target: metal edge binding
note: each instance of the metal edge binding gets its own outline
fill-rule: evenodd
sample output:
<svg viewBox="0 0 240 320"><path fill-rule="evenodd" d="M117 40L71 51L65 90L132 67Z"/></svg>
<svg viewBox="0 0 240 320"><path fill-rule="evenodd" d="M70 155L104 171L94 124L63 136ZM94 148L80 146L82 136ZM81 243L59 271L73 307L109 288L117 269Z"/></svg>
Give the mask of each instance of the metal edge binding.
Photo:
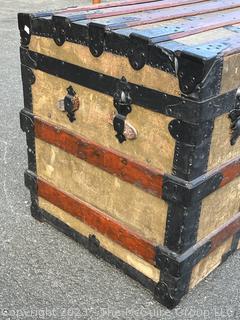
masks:
<svg viewBox="0 0 240 320"><path fill-rule="evenodd" d="M20 113L20 124L21 128L26 134L27 147L28 159L28 167L30 171L36 172L36 163L35 146L35 142L34 123L34 117L27 109L23 109Z"/></svg>
<svg viewBox="0 0 240 320"><path fill-rule="evenodd" d="M85 30L80 32L85 26L78 25L63 17L53 15L52 22L56 24L54 28L56 29L52 36L58 45L62 45L66 40L87 45L88 45L93 56L97 57L101 56L104 51L108 51L120 55L127 56L130 64L134 70L139 70L143 68L145 64L158 68L166 72L174 74L178 77L180 88L184 96L197 100L200 99L206 99L219 94L220 90L223 62L223 58L217 56L209 60L187 51L179 51L173 52L157 46L145 37L132 33L128 37L114 33L114 30L108 29L106 26L96 22L90 22L88 25L88 37ZM37 23L34 23L34 27L33 33L39 34L39 30L37 30ZM44 27L42 24L41 31L45 37L47 33L51 37L50 32L43 32ZM83 39L78 39L79 34L82 34ZM79 33L74 29L79 29Z"/></svg>
<svg viewBox="0 0 240 320"><path fill-rule="evenodd" d="M191 181L187 181L177 177L170 175L164 175L163 190L163 196L162 196L165 201L169 201L175 203L181 203L182 205L189 206L193 205L195 203L200 201L206 197L210 194L218 189L223 179L223 175L220 171L210 176L204 175Z"/></svg>
<svg viewBox="0 0 240 320"><path fill-rule="evenodd" d="M165 233L164 246L170 250L174 252L179 254L184 252L190 248L196 243L197 239L197 235L202 205L202 203L200 202L195 203L191 206L187 206L177 203L178 204L169 202L168 205L167 219Z"/></svg>
<svg viewBox="0 0 240 320"><path fill-rule="evenodd" d="M207 170L208 161L213 129L213 121L204 122L198 125L193 125L176 119L169 123L169 129L170 133L176 141L172 174L176 176L177 181L182 180L184 188L182 195L177 184L170 184L167 177L164 178L163 185L163 198L168 199L168 209L165 236L164 245L168 248L175 252L180 253L184 252L196 243L197 239L197 235L202 204L200 196L208 193L206 191L210 192L215 191L215 187L219 185L219 181L213 187L211 182L208 184L203 177L199 186L199 180L194 180L204 176ZM205 181L207 186L205 190ZM172 194L176 191L176 195Z"/></svg>
<svg viewBox="0 0 240 320"><path fill-rule="evenodd" d="M33 106L32 105L33 101L32 100L32 85L34 84L36 79L32 69L22 64L21 65L21 72L23 89L24 107L26 109L30 111L32 111Z"/></svg>
<svg viewBox="0 0 240 320"><path fill-rule="evenodd" d="M202 122L201 124L191 124L178 119L173 119L169 124L169 131L172 137L176 140L180 142L182 142L189 145L196 145L200 144L205 140L212 134L213 126L213 122L211 121Z"/></svg>
<svg viewBox="0 0 240 320"><path fill-rule="evenodd" d="M156 301L157 301L166 307L171 310L177 306L181 301L182 298L188 293L189 289L189 285L191 277L191 273L186 274L183 276L178 278L171 275L167 273L162 272L160 278L161 276L160 282L156 285L154 293L154 297Z"/></svg>
<svg viewBox="0 0 240 320"><path fill-rule="evenodd" d="M36 59L38 55L37 53L33 53L32 55L29 54L29 50L26 48L21 46L20 49L20 54L21 64L22 64L28 67L33 69L37 69L37 63Z"/></svg>
<svg viewBox="0 0 240 320"><path fill-rule="evenodd" d="M157 264L161 271L160 281L155 290L155 299L166 306L171 309L178 305L184 295L188 293L189 289L192 272L194 267L203 259L208 256L212 249L211 238L209 241L201 242L192 247L187 251L180 255L174 255L166 249L158 248L158 252L156 260ZM240 230L234 233L231 248L227 253L223 255L221 263L225 262L237 249L240 237Z"/></svg>
<svg viewBox="0 0 240 320"><path fill-rule="evenodd" d="M173 257L160 251L157 257L157 263L161 271L160 277L160 281L156 287L154 295L155 299L167 307L167 308L172 309L178 305L183 297L184 295L188 294L192 271L194 266L209 253L211 246L209 242L204 245L197 250L192 252L190 256L181 261L181 257Z"/></svg>
<svg viewBox="0 0 240 320"><path fill-rule="evenodd" d="M226 94L205 101L199 102L183 97L172 96L155 90L131 83L128 84L131 86L131 95L134 103L154 111L159 112L172 117L192 123L198 123L212 119L232 109L235 102L236 89ZM89 88L112 96L112 94L119 79L109 76L65 62L49 57L43 55L26 49L26 48L21 47L21 60L24 65L35 68L53 75L57 75L62 78L85 86ZM81 72L81 77L75 76ZM92 81L85 81L89 78ZM222 104L222 108L218 107Z"/></svg>
<svg viewBox="0 0 240 320"><path fill-rule="evenodd" d="M172 276L178 277L186 273L191 268L198 264L202 259L206 257L228 239L233 236L234 241L233 241L232 245L235 249L238 244L236 244L239 235L240 229L240 211L238 213L225 223L205 237L196 243L184 252L180 253L176 253L164 246L158 246L156 249L156 264L160 269L162 271L168 271Z"/></svg>

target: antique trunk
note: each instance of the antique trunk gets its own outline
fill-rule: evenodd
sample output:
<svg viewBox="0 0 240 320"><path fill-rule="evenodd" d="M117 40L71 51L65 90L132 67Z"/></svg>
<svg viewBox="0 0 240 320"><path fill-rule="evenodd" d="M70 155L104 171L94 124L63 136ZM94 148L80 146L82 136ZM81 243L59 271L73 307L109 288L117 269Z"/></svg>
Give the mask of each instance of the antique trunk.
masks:
<svg viewBox="0 0 240 320"><path fill-rule="evenodd" d="M18 18L21 38L21 62L24 97L24 108L20 114L22 131L26 132L28 151L28 168L25 174L25 182L31 193L31 213L37 220L48 222L75 240L80 242L94 254L113 264L154 292L154 298L169 308L173 308L190 289L194 287L231 254L239 248L240 222L240 89L240 0L165 0L159 1L128 0L85 7L75 7L57 11L32 14L20 13Z"/></svg>

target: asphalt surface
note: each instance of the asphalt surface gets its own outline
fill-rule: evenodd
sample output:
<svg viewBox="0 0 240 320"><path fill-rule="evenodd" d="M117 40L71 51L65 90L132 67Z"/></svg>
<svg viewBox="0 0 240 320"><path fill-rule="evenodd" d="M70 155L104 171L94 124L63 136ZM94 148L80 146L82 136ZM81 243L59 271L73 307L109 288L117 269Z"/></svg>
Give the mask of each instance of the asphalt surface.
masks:
<svg viewBox="0 0 240 320"><path fill-rule="evenodd" d="M27 166L25 135L21 131L19 127L19 112L23 106L19 56L19 37L17 27L16 14L20 11L35 11L44 9L57 8L84 3L88 1L73 1L61 0L57 1L1 0L0 9L0 170L0 319L134 319L240 319L240 309L239 305L240 295L239 285L240 281L240 253L237 253L186 296L174 311L168 311L153 300L152 295L140 285L103 261L96 258L76 243L46 224L40 224L30 216L30 196L23 183L23 173Z"/></svg>

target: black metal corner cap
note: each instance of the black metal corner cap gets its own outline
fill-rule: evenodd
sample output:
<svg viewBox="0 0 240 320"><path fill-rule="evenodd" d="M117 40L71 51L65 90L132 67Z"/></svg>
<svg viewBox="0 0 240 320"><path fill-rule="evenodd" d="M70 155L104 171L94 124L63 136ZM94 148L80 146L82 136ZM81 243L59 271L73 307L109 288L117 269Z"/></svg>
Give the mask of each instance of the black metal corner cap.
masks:
<svg viewBox="0 0 240 320"><path fill-rule="evenodd" d="M183 94L190 95L196 91L201 90L200 84L204 81L215 60L215 58L207 59L202 56L192 53L185 51L176 51L176 56L178 64L177 74L179 79L179 83L180 89Z"/></svg>
<svg viewBox="0 0 240 320"><path fill-rule="evenodd" d="M32 15L27 13L18 13L18 26L20 33L21 40L21 44L22 46L26 46L30 43L31 35L31 25Z"/></svg>

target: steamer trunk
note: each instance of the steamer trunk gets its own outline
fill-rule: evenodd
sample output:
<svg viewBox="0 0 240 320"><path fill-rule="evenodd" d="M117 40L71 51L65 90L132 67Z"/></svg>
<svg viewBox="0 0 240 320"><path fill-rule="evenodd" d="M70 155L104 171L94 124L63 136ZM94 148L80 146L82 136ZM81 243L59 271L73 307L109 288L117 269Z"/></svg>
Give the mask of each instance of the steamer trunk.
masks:
<svg viewBox="0 0 240 320"><path fill-rule="evenodd" d="M21 126L27 137L28 155L28 168L25 173L25 184L30 189L32 203L31 212L36 219L48 222L67 235L80 242L94 254L113 264L154 292L154 298L169 308L175 307L189 290L194 287L231 254L239 248L240 226L240 67L240 0L227 1L173 0L154 1L128 0L85 7L75 7L52 12L32 14L19 13L19 27L21 38L20 52L24 97L24 108L20 114Z"/></svg>

